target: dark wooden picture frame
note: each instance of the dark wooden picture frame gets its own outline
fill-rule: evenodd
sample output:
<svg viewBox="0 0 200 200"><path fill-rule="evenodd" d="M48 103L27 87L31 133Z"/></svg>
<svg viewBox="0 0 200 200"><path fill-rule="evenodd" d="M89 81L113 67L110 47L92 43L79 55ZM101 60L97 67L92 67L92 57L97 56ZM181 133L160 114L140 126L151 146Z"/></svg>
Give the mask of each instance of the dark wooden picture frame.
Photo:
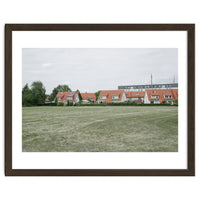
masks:
<svg viewBox="0 0 200 200"><path fill-rule="evenodd" d="M194 176L195 174L195 25L193 24L6 24L5 27L5 175L8 176ZM188 126L187 135L187 169L13 169L12 166L12 97L12 31L187 31L187 87L188 99L187 122Z"/></svg>

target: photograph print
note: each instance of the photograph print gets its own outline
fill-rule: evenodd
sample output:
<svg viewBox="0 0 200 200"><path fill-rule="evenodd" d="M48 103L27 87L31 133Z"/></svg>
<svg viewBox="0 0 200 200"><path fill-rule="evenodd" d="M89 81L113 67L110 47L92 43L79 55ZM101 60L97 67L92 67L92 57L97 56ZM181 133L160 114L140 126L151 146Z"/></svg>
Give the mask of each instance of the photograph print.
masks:
<svg viewBox="0 0 200 200"><path fill-rule="evenodd" d="M22 48L22 151L25 152L178 152L178 48Z"/></svg>

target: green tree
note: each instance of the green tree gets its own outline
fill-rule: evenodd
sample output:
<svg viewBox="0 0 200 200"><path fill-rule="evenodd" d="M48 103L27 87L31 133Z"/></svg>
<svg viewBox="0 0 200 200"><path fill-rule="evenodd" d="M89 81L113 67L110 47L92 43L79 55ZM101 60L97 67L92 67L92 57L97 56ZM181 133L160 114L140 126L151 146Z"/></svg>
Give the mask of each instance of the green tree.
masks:
<svg viewBox="0 0 200 200"><path fill-rule="evenodd" d="M26 94L29 90L30 92L30 90L27 83L26 83L22 90L22 95Z"/></svg>
<svg viewBox="0 0 200 200"><path fill-rule="evenodd" d="M57 107L58 101L57 96L55 100L55 104Z"/></svg>
<svg viewBox="0 0 200 200"><path fill-rule="evenodd" d="M46 100L47 98L48 100L50 95L46 94L45 96Z"/></svg>
<svg viewBox="0 0 200 200"><path fill-rule="evenodd" d="M33 97L33 104L36 105L40 105L45 103L45 99L46 95L45 94L46 90L43 85L41 81L36 81L38 82L33 82L31 86L31 89Z"/></svg>
<svg viewBox="0 0 200 200"><path fill-rule="evenodd" d="M99 91L95 93L96 98L96 102L97 101L101 91Z"/></svg>
<svg viewBox="0 0 200 200"><path fill-rule="evenodd" d="M178 99L174 99L176 100L173 100L173 104L176 105L178 105Z"/></svg>
<svg viewBox="0 0 200 200"><path fill-rule="evenodd" d="M79 98L79 102L82 102L83 99L81 94L79 90L77 90Z"/></svg>
<svg viewBox="0 0 200 200"><path fill-rule="evenodd" d="M51 101L55 101L54 100L56 96L59 91L62 92L64 92L71 91L71 90L68 85L58 85L57 87L53 89L52 93L50 94L48 99Z"/></svg>
<svg viewBox="0 0 200 200"><path fill-rule="evenodd" d="M33 103L33 97L32 92L29 88L27 83L23 88L22 91L22 105L25 106L31 106Z"/></svg>
<svg viewBox="0 0 200 200"><path fill-rule="evenodd" d="M71 91L71 90L68 85L59 85L56 87L58 91L64 92Z"/></svg>

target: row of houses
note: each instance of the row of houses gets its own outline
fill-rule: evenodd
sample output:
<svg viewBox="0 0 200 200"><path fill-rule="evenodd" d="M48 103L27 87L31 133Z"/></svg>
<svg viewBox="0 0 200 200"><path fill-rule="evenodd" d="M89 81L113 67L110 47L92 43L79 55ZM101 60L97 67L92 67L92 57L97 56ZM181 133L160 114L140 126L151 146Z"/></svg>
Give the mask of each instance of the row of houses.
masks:
<svg viewBox="0 0 200 200"><path fill-rule="evenodd" d="M100 103L105 103L122 102L133 101L137 103L156 104L164 103L162 102L164 101L167 103L172 103L173 105L173 100L179 99L178 98L178 89L147 89L144 91L130 91L126 92L125 90L103 90L101 91L97 100L96 102L96 98L95 93L79 93L81 94L83 103L95 102ZM71 102L75 103L79 102L79 96L78 91L71 91L69 92L58 92L57 97L58 102L67 103L68 101Z"/></svg>

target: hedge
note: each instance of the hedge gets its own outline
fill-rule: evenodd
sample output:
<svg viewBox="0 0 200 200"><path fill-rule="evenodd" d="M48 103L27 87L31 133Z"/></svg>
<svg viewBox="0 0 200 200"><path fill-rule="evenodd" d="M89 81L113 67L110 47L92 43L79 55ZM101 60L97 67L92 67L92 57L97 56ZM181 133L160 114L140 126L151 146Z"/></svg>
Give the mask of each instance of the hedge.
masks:
<svg viewBox="0 0 200 200"><path fill-rule="evenodd" d="M178 106L177 104L172 105L170 104L148 104L140 103L130 102L126 102L110 103L92 103L88 104L76 103L73 105L73 103L71 102L64 104L60 102L58 102L57 105L55 104L57 103L50 103L46 104L38 105L37 106ZM31 105L29 106L22 106L24 107L28 107L33 106Z"/></svg>

